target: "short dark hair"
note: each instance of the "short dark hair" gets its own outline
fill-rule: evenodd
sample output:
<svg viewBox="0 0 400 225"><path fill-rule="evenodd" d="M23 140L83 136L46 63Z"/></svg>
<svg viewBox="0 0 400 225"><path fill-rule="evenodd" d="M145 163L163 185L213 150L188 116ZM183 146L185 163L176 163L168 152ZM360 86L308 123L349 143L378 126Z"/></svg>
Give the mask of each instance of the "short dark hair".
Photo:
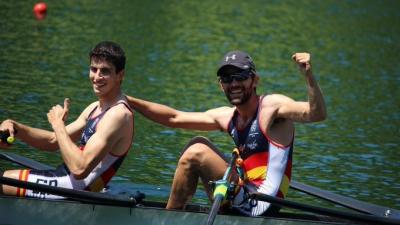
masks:
<svg viewBox="0 0 400 225"><path fill-rule="evenodd" d="M99 43L89 52L90 60L105 60L111 63L115 66L116 70L117 73L124 69L125 69L125 65L126 59L125 54L122 48L116 43L109 41L104 41Z"/></svg>

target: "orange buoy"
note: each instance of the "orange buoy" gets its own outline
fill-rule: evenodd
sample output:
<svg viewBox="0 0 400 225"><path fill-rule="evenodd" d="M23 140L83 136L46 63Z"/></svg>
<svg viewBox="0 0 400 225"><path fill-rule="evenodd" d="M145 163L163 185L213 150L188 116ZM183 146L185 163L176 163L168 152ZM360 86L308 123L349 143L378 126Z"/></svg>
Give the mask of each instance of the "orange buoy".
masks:
<svg viewBox="0 0 400 225"><path fill-rule="evenodd" d="M33 11L36 18L36 19L41 20L45 18L47 13L47 7L46 3L42 2L39 2L34 5Z"/></svg>

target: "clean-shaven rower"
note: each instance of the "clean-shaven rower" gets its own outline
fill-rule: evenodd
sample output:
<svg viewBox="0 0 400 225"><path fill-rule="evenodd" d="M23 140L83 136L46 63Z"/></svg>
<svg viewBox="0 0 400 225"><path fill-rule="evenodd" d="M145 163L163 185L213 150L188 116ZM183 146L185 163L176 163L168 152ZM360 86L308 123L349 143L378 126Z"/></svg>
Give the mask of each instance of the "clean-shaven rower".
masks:
<svg viewBox="0 0 400 225"><path fill-rule="evenodd" d="M130 108L121 90L121 84L125 74L125 54L122 48L116 43L106 41L98 43L90 53L90 65L89 78L92 84L93 90L99 100L87 106L75 121L66 126L65 122L69 106L69 100L65 99L64 106L57 105L51 108L46 117L54 130L50 131L31 127L10 119L3 121L0 126L0 131L8 131L11 135L33 147L43 150L52 151L59 150L64 163L54 170L34 170L26 169L5 171L1 176L42 184L79 190L100 191L110 180L117 171L131 147L134 133L134 121L133 112ZM0 189L1 193L9 195L25 196L43 198L61 198L57 196L9 186L3 184ZM0 143L1 147L5 148L10 147L5 143ZM75 144L79 139L79 145Z"/></svg>

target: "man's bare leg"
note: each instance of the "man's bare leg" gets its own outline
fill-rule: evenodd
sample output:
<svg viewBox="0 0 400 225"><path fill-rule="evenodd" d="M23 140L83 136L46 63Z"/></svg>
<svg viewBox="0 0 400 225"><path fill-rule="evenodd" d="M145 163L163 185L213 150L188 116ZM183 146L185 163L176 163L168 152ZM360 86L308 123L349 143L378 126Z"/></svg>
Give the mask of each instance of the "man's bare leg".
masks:
<svg viewBox="0 0 400 225"><path fill-rule="evenodd" d="M220 154L216 152L216 148L205 138L195 138L187 145L179 160L175 173L170 195L167 206L168 209L183 209L188 201L192 198L196 190L199 178L202 180L206 191L209 198L212 199L212 191L208 181L214 181L220 179L223 175L227 167L226 161L222 158Z"/></svg>
<svg viewBox="0 0 400 225"><path fill-rule="evenodd" d="M11 195L16 196L17 192L17 188L12 186L4 185L0 185L0 194ZM5 172L1 175L4 177L6 177L14 179L19 179L20 170L6 170L8 171L3 171Z"/></svg>

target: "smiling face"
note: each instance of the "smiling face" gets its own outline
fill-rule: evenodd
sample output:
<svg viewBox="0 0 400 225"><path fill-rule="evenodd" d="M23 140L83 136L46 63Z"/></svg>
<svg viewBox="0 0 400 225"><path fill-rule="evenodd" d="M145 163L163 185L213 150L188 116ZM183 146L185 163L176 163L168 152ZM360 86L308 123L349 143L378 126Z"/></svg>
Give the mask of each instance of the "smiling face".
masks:
<svg viewBox="0 0 400 225"><path fill-rule="evenodd" d="M236 74L244 72L241 69L233 66L227 66L224 70L220 79L220 85L230 103L236 106L244 104L253 96L251 95L256 95L256 87L258 80L258 76L254 75L249 75L247 78Z"/></svg>
<svg viewBox="0 0 400 225"><path fill-rule="evenodd" d="M111 63L103 59L99 58L92 58L91 62L90 67L89 77L91 81L93 86L93 90L96 95L100 97L105 96L110 93L113 93L120 90L121 82L123 77L124 69L117 73L115 66Z"/></svg>

